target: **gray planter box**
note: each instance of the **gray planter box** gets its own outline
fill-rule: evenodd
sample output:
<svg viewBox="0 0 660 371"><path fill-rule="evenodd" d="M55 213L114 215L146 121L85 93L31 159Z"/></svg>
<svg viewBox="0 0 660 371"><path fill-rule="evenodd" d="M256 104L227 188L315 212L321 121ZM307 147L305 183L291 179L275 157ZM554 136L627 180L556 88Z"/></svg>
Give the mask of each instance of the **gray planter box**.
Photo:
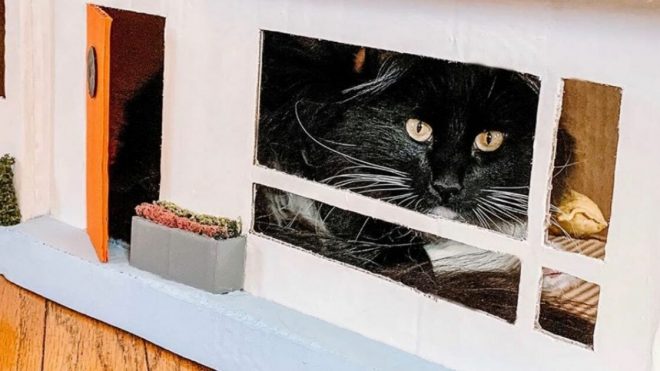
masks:
<svg viewBox="0 0 660 371"><path fill-rule="evenodd" d="M135 215L132 220L131 244L130 253L130 264L140 269L148 271L168 279L214 293L225 293L243 288L246 251L246 240L244 236L225 240L217 240L186 231L162 226Z"/></svg>

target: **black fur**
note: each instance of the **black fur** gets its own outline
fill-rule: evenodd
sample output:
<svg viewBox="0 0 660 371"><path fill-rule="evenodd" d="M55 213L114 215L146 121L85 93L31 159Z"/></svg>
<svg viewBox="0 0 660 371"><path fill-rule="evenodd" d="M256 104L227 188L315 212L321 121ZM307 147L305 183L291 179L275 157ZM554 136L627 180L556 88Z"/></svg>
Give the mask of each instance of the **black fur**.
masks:
<svg viewBox="0 0 660 371"><path fill-rule="evenodd" d="M440 206L450 208L464 221L495 229L503 222L526 221L526 198L530 177L539 85L537 77L506 70L457 63L367 48L365 66L360 74L354 71L353 58L360 48L342 44L268 32L264 36L258 156L259 163L307 178L332 184L427 213ZM362 229L364 218L351 213L333 212L328 219L330 228L342 234L374 239L392 230L392 225L374 222ZM510 192L522 195L517 211L486 218L475 215L475 206L492 188L505 188ZM474 138L486 130L499 130L507 136L501 148L493 152L474 151ZM417 143L406 134L405 123L409 118L421 119L433 126L433 140L428 143ZM559 143L556 163L564 164L571 153L570 138ZM378 176L395 177L400 186L385 182L379 187L373 187ZM362 172L373 177L347 183L348 176ZM400 196L411 191L414 198ZM560 131L560 138L569 136Z"/></svg>
<svg viewBox="0 0 660 371"><path fill-rule="evenodd" d="M162 70L150 78L135 94L128 102L125 109L125 122L121 129L116 157L110 167L109 212L109 231L110 237L130 242L131 224L131 217L135 215L134 208L142 202L150 202L159 199L160 185L160 171L162 130L163 74Z"/></svg>

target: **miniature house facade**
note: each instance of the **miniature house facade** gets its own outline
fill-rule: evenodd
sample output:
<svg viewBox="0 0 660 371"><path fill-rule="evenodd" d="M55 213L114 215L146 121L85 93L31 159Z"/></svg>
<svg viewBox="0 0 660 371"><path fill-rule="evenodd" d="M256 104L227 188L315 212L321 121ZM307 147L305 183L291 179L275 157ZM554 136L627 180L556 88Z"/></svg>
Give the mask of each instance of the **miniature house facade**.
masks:
<svg viewBox="0 0 660 371"><path fill-rule="evenodd" d="M82 0L5 1L4 98L0 98L0 152L16 156L16 185L24 221L45 215L90 233L89 249L96 248L102 261L108 259L108 148L112 135L111 89L118 87L114 76L132 71L134 80L123 87L132 91L151 74L163 68L159 200L170 200L196 211L241 219L247 240L244 291L452 369L500 369L649 370L660 361L652 358L655 332L660 322L660 218L653 208L660 203L660 175L656 172L660 149L654 138L660 134L660 72L660 7L653 2L631 1L584 2L518 1L325 1L99 0L91 4ZM537 75L541 81L529 192L527 237L520 239L458 222L426 215L260 165L256 157L263 33L272 31ZM515 256L521 265L515 321L507 321L421 292L394 281L316 255L253 230L256 186L275 188L336 207L484 249ZM580 122L569 130L575 138L591 144L581 154L598 153L572 185L589 191L608 221L604 259L551 248L546 228L558 125L571 121ZM599 287L592 344L586 345L551 334L538 324L544 267L566 273ZM111 60L136 58L121 68L110 68ZM112 38L112 27L125 27L125 36ZM140 14L121 20L121 10Z"/></svg>

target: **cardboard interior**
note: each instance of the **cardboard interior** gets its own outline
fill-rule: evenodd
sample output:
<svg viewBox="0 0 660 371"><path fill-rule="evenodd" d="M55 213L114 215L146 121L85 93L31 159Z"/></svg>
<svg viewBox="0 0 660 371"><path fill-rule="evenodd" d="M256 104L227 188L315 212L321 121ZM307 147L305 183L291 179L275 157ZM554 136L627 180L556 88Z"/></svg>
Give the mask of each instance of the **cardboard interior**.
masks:
<svg viewBox="0 0 660 371"><path fill-rule="evenodd" d="M0 0L0 97L6 97L5 88L5 38L6 34L5 29L5 17L6 19L5 11L5 7L4 0Z"/></svg>
<svg viewBox="0 0 660 371"><path fill-rule="evenodd" d="M593 347L593 338L600 294L600 286L596 284L563 273L563 275L572 281L561 292L552 294L548 292L542 292L537 323L536 327L555 335L581 343L590 347ZM547 276L543 280L553 280L557 277Z"/></svg>
<svg viewBox="0 0 660 371"><path fill-rule="evenodd" d="M595 202L608 224L611 216L611 210L619 132L619 120L622 92L620 88L591 82L565 78L561 114L559 122L559 127L567 131L574 140L574 155L567 167L562 170L568 172L568 177L566 181L566 189L572 189L585 195ZM592 237L603 241L607 239L608 227ZM557 200L561 198L557 189L553 188L552 200Z"/></svg>

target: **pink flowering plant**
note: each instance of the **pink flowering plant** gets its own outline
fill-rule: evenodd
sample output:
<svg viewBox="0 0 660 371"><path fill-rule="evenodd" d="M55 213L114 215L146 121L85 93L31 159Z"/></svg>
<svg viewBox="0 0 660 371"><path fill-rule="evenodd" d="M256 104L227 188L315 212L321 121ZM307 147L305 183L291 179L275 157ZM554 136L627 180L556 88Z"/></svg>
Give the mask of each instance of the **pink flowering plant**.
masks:
<svg viewBox="0 0 660 371"><path fill-rule="evenodd" d="M239 220L233 220L228 218L218 217L202 214L198 214L182 208L171 202L165 201L158 201L151 203L143 203L137 206L135 210L137 215L160 225L187 231L212 238L217 239L226 239L239 236L241 232L241 224Z"/></svg>

